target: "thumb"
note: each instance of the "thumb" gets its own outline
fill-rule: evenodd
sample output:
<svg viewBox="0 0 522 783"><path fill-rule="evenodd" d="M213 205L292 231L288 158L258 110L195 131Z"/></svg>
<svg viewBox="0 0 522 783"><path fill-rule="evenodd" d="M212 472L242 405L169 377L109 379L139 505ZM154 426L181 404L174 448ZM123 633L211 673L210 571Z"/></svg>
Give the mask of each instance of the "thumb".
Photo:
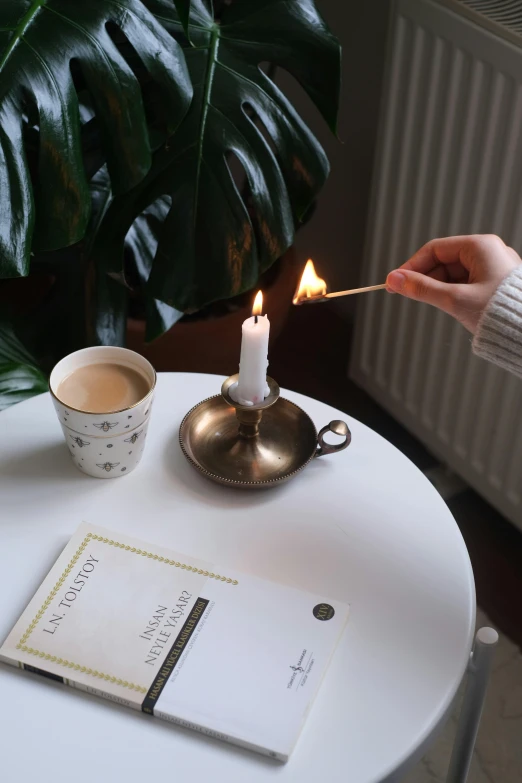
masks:
<svg viewBox="0 0 522 783"><path fill-rule="evenodd" d="M427 275L404 269L400 269L389 273L386 283L388 290L392 292L401 294L408 298L432 305L447 312L451 310L452 297L452 293L451 289L456 286L438 281Z"/></svg>

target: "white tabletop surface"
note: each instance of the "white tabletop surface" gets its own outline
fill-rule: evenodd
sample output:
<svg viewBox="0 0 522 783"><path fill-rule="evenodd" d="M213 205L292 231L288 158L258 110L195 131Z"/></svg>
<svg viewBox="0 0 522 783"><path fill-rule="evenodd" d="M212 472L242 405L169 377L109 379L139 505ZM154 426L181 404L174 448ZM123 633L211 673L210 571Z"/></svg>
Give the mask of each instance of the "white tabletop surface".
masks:
<svg viewBox="0 0 522 783"><path fill-rule="evenodd" d="M71 462L52 404L47 393L0 413L0 639L4 639L72 533L83 519L179 551L351 603L350 620L291 759L286 766L105 701L0 664L0 778L11 783L39 780L45 783L172 780L265 783L270 781L367 783L388 780L421 751L446 713L466 667L475 623L474 583L468 553L451 513L429 482L409 460L371 429L327 406L296 393L283 393L309 413L318 428L338 417L349 421L354 443L344 452L314 460L298 477L276 489L244 492L211 484L185 461L178 444L178 428L185 412L200 400L219 392L222 378L207 375L161 374L143 462L132 475L114 480L99 480L82 475Z"/></svg>

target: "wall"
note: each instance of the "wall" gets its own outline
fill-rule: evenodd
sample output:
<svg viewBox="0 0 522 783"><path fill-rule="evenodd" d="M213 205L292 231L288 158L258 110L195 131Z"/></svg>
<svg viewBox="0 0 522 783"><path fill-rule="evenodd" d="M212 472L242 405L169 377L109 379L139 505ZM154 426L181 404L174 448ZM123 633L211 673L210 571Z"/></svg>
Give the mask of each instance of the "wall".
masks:
<svg viewBox="0 0 522 783"><path fill-rule="evenodd" d="M304 263L309 256L313 258L318 269L327 280L330 290L341 289L357 285L359 279L372 168L376 138L390 0L317 0L317 4L330 27L340 40L343 47L343 78L339 127L340 141L334 138L307 97L293 81L280 71L277 80L325 148L331 164L331 175L320 196L316 211L309 223L300 230L295 243ZM351 303L347 299L342 312L349 312Z"/></svg>

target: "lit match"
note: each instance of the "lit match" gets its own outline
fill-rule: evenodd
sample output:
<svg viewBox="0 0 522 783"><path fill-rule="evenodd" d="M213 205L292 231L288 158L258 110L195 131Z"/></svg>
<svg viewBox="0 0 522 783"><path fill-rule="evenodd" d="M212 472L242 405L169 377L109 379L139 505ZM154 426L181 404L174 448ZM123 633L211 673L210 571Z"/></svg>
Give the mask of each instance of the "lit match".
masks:
<svg viewBox="0 0 522 783"><path fill-rule="evenodd" d="M293 300L293 305L300 305L306 303L312 303L328 301L330 299L360 293L386 289L386 284L382 284L360 288L337 292L327 293L327 289L326 282L316 274L313 262L310 258L307 262Z"/></svg>

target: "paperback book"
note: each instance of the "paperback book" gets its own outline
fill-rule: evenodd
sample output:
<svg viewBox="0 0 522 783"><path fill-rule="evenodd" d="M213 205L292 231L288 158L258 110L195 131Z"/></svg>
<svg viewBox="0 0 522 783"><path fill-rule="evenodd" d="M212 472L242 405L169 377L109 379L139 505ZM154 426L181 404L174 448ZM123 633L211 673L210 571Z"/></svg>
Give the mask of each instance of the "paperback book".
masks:
<svg viewBox="0 0 522 783"><path fill-rule="evenodd" d="M80 525L0 649L2 661L154 716L284 761L288 760L348 618L347 604L196 559L88 524Z"/></svg>

